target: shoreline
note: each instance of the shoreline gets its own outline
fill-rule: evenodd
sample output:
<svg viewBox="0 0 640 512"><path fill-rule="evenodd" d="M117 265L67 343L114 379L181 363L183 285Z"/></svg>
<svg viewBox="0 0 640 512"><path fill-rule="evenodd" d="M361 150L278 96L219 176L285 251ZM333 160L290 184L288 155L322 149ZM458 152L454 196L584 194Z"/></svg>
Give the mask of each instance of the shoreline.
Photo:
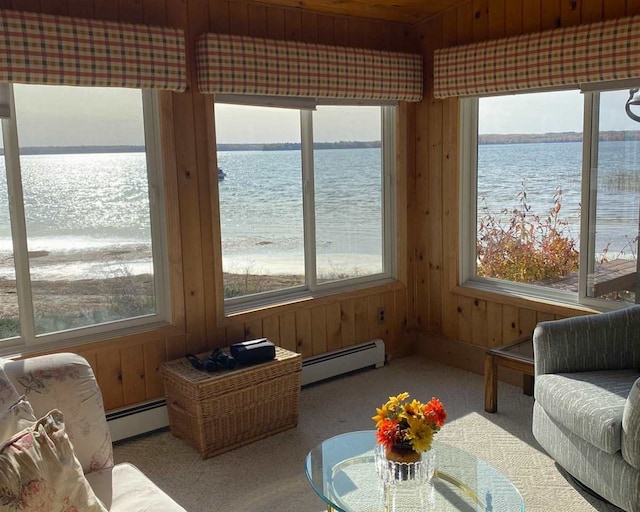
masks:
<svg viewBox="0 0 640 512"><path fill-rule="evenodd" d="M154 282L151 273L98 279L60 280L32 280L32 298L37 315L58 316L108 309L114 307L125 307L130 304L148 301L153 295ZM304 284L304 276L292 274L288 275L270 276L255 274L233 274L223 273L225 291L234 291L228 297L260 291L265 291L283 289ZM0 320L18 316L18 299L15 279L0 278Z"/></svg>

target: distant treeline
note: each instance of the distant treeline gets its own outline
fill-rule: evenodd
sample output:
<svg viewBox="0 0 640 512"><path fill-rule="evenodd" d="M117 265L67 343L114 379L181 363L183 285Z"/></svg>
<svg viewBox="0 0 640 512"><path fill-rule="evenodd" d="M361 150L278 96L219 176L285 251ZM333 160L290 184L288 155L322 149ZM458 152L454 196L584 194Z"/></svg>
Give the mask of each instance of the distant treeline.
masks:
<svg viewBox="0 0 640 512"><path fill-rule="evenodd" d="M141 152L145 152L145 147L133 145L97 146L58 146L24 147L20 149L21 154L27 155L50 154L79 154L102 153L118 153ZM267 143L263 144L217 144L218 151L271 151L298 150L302 147L300 143ZM340 141L338 142L319 142L314 144L314 149L344 149L367 148L381 148L381 141ZM4 150L0 147L0 155L4 155Z"/></svg>
<svg viewBox="0 0 640 512"><path fill-rule="evenodd" d="M218 151L271 151L298 150L302 147L300 143L267 143L263 144L217 144ZM314 143L314 149L346 149L369 148L381 148L381 141L340 141L338 142L318 142Z"/></svg>
<svg viewBox="0 0 640 512"><path fill-rule="evenodd" d="M581 142L583 137L581 132L559 132L557 133L529 134L480 134L478 137L479 144L506 144L529 143L569 142ZM640 130L632 131L605 131L599 133L599 141L636 141L640 140Z"/></svg>
<svg viewBox="0 0 640 512"><path fill-rule="evenodd" d="M119 145L115 146L53 146L31 147L20 147L20 153L26 155L53 154L79 154L102 153L118 153L141 152L145 151L145 146L125 145ZM0 147L0 155L4 155L4 150Z"/></svg>
<svg viewBox="0 0 640 512"><path fill-rule="evenodd" d="M568 142L582 142L582 132L559 132L557 133L531 134L480 134L478 138L479 144L510 144L533 143ZM101 146L59 146L25 147L21 148L21 154L29 155L46 154L76 154L145 152L144 146L129 145ZM217 151L271 151L300 150L301 143L266 143L264 144L217 144ZM314 144L314 148L319 150L330 149L381 148L381 141L341 141L337 142L319 142ZM631 131L606 131L600 132L600 141L640 141L640 129ZM4 155L4 150L0 147L0 155Z"/></svg>

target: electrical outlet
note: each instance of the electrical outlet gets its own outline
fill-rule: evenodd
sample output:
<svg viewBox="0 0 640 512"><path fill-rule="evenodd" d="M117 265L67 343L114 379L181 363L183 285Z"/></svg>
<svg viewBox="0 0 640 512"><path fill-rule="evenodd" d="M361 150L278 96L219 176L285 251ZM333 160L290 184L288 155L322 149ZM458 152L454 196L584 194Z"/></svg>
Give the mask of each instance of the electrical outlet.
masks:
<svg viewBox="0 0 640 512"><path fill-rule="evenodd" d="M386 318L386 313L385 308L382 306L377 309L377 322L378 324L382 324L385 322Z"/></svg>

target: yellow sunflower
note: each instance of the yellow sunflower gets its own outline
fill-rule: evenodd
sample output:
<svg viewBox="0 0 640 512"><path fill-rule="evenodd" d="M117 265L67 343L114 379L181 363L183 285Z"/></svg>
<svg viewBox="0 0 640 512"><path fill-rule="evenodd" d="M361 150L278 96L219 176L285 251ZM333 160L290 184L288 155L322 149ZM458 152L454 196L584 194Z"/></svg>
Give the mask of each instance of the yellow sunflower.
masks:
<svg viewBox="0 0 640 512"><path fill-rule="evenodd" d="M387 405L387 403L380 408L376 408L376 415L372 417L372 421L376 422L376 428L380 428L381 424L382 426L383 421L389 417L389 411Z"/></svg>
<svg viewBox="0 0 640 512"><path fill-rule="evenodd" d="M406 392L404 392L394 397L392 396L391 396L385 405L389 409L387 410L395 411L395 410L400 404L402 402L407 399L410 395Z"/></svg>
<svg viewBox="0 0 640 512"><path fill-rule="evenodd" d="M419 418L408 416L407 421L409 425L409 428L406 433L406 438L410 440L412 448L417 452L426 451L430 449L432 442L434 433L431 427Z"/></svg>

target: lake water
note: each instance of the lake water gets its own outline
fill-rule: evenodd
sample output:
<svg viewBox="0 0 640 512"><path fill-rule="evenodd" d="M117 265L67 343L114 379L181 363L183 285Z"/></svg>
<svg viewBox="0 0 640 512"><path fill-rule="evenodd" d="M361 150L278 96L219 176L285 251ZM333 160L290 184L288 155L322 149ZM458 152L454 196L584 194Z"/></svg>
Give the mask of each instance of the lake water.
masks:
<svg viewBox="0 0 640 512"><path fill-rule="evenodd" d="M32 270L37 278L71 279L105 277L105 262L122 265L135 274L150 272L150 236L144 153L124 153L120 154L30 155L21 157L30 252L48 251L48 258L34 257ZM219 152L219 165L228 175L219 184L225 270L238 272L259 270L265 264L274 272L301 272L303 261L302 192L299 151L266 151L262 152ZM374 271L381 268L381 218L380 149L347 149L315 151L317 239L320 264L338 271L348 265ZM523 176L532 211L543 214L551 207L556 187L563 188L563 206L560 216L568 221L571 235L578 238L579 225L581 145L577 143L547 143L541 144L483 145L479 149L479 194L494 213L499 213L501 206L517 206L517 194L522 188ZM611 242L611 250L621 249L637 234L640 203L637 173L640 168L640 142L601 142L599 172L602 177L598 193L598 248ZM0 276L9 276L11 246L4 163L0 158Z"/></svg>
<svg viewBox="0 0 640 512"><path fill-rule="evenodd" d="M480 145L478 153L478 198L486 198L486 202L479 201L479 209L484 203L493 214L499 214L502 207L512 208L519 207L518 193L523 189L523 182L526 190L530 213L546 217L553 206L553 198L557 189L562 189L562 206L559 217L569 223L564 233L579 242L580 224L582 143L543 143ZM597 205L595 251L600 254L608 245L610 257L623 251L622 257L631 257L631 249L635 250L640 204L640 141L615 141L611 142L600 142L597 169L598 175L597 184L592 184L592 199Z"/></svg>

